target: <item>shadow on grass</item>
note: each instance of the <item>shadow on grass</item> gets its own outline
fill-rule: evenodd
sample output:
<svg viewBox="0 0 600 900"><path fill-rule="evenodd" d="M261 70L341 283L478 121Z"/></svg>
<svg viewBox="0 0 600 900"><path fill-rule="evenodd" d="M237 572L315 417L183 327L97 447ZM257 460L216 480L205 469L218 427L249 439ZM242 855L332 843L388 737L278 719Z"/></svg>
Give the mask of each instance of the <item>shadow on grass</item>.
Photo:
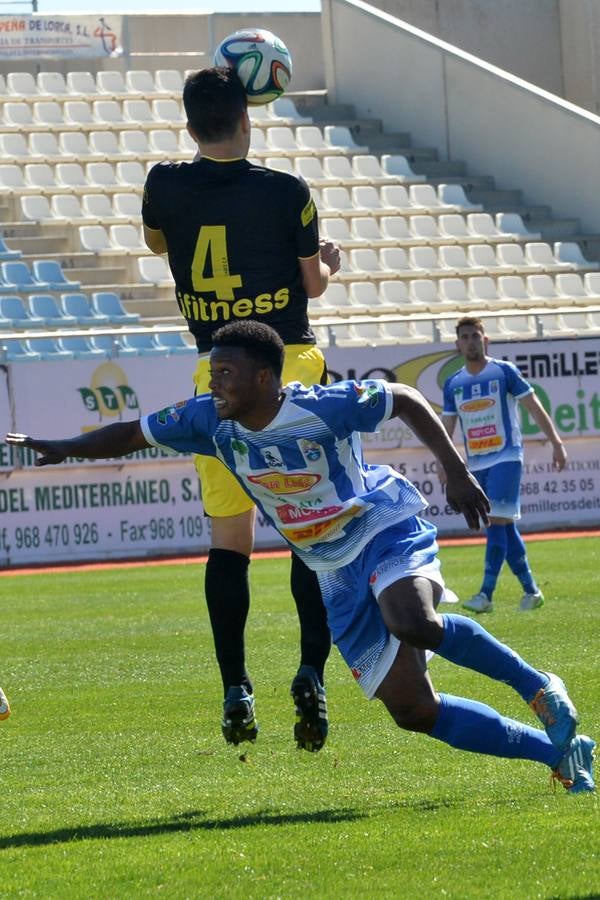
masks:
<svg viewBox="0 0 600 900"><path fill-rule="evenodd" d="M309 823L336 823L364 818L363 814L357 811L351 810L322 810L311 812L292 814L281 814L261 811L251 815L220 819L204 819L202 811L194 810L178 814L166 819L145 823L110 823L64 828L49 831L24 833L0 837L0 850L21 847L50 845L77 841L101 839L139 837L200 830L225 830L267 825L276 826Z"/></svg>

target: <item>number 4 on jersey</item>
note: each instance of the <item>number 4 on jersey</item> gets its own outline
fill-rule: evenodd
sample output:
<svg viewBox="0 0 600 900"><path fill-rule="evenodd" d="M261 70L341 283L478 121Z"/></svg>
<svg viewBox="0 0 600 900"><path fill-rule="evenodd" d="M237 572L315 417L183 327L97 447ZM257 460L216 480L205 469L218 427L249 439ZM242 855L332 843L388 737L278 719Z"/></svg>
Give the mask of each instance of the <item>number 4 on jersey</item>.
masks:
<svg viewBox="0 0 600 900"><path fill-rule="evenodd" d="M234 289L242 286L242 279L240 275L230 275L226 239L226 227L221 225L201 226L199 233L192 263L192 282L194 290L199 293L214 292L219 300L234 300ZM207 263L212 275L206 275Z"/></svg>

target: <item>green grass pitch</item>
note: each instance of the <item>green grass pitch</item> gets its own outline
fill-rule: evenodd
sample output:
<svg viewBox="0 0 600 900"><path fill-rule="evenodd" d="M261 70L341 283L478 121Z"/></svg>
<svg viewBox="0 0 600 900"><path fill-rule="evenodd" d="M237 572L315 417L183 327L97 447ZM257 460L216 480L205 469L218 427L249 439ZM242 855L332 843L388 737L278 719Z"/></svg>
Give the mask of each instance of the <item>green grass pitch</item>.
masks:
<svg viewBox="0 0 600 900"><path fill-rule="evenodd" d="M334 649L326 672L331 724L329 743L319 755L297 751L292 741L293 711L288 689L298 663L297 622L288 589L288 560L255 560L252 566L253 604L247 630L248 661L254 680L261 731L255 746L227 747L220 734L221 693L201 590L203 571L201 564L28 575L0 579L3 600L1 684L11 701L13 716L0 724L0 897L79 898L167 897L172 898L589 898L600 896L598 795L569 796L561 786L551 789L548 770L541 765L461 753L426 737L398 731L379 703L365 701ZM581 713L581 731L600 738L598 693L600 613L599 543L595 538L529 543L530 559L546 596L546 606L532 613L517 613L521 590L511 574L503 574L493 613L483 623L535 665L562 674ZM534 724L531 713L509 688L437 659L431 666L437 688L490 702L504 713ZM443 548L445 580L464 598L479 588L483 547Z"/></svg>

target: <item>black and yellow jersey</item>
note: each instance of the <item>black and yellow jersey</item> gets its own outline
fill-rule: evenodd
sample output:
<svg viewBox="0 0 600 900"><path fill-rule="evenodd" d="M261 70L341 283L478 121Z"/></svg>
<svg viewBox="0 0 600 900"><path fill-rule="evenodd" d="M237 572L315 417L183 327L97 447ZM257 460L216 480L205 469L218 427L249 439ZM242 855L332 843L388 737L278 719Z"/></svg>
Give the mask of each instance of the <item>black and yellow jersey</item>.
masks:
<svg viewBox="0 0 600 900"><path fill-rule="evenodd" d="M287 344L316 343L308 319L308 299L303 284L298 259L313 257L319 250L317 213L307 184L299 177L252 164L244 159L218 161L204 157L192 163L159 163L150 170L145 184L142 212L144 223L149 229L161 229L167 242L170 267L175 281L177 302L201 353L211 348L211 336L217 328L235 319L254 318L271 325Z"/></svg>

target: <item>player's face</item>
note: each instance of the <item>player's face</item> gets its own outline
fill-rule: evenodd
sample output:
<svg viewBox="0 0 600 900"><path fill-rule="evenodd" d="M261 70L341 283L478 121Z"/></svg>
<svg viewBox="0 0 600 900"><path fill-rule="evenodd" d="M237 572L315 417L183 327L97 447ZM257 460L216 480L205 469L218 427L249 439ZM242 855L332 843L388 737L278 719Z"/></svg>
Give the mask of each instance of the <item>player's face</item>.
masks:
<svg viewBox="0 0 600 900"><path fill-rule="evenodd" d="M233 347L218 347L211 350L209 387L218 416L222 419L234 419L242 421L254 412L258 403L257 376L260 370L257 364L242 349Z"/></svg>
<svg viewBox="0 0 600 900"><path fill-rule="evenodd" d="M476 326L461 326L457 338L456 344L457 348L467 361L475 362L484 361L487 348L487 338Z"/></svg>

